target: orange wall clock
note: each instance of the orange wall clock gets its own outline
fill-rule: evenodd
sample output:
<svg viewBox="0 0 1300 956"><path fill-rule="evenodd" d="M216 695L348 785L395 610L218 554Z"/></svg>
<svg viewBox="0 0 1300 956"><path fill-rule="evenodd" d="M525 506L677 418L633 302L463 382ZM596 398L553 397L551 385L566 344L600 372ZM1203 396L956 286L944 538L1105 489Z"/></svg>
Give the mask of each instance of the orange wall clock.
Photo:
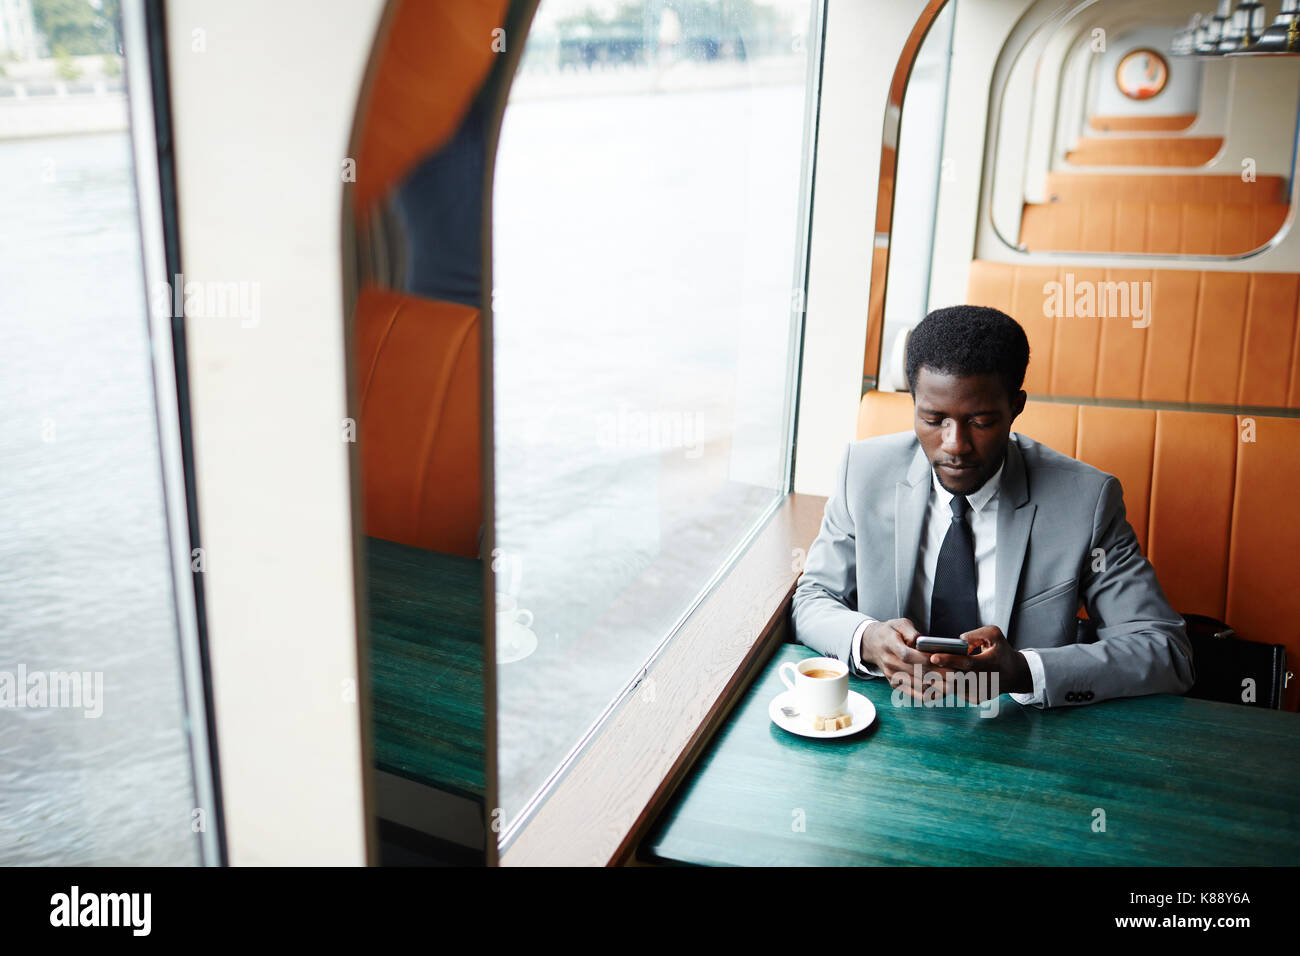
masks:
<svg viewBox="0 0 1300 956"><path fill-rule="evenodd" d="M1121 59L1116 70L1116 83L1121 92L1127 97L1137 100L1149 99L1159 94L1166 86L1169 76L1169 70L1167 62L1161 54L1149 48L1140 48L1130 52Z"/></svg>

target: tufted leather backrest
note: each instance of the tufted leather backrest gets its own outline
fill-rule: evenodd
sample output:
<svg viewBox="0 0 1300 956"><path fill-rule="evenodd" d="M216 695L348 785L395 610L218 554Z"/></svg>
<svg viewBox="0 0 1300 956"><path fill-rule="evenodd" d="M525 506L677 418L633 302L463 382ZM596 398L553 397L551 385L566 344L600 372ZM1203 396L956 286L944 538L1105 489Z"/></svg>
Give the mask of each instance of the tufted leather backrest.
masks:
<svg viewBox="0 0 1300 956"><path fill-rule="evenodd" d="M1279 203L1201 202L1165 202L1115 199L1068 201L1024 205L1019 244L1030 251L1117 252L1143 254L1175 254L1200 256L1245 254L1264 245L1281 229L1290 206Z"/></svg>
<svg viewBox="0 0 1300 956"><path fill-rule="evenodd" d="M1135 115L1131 116L1103 115L1095 115L1089 118L1089 126L1095 130L1115 132L1128 131L1178 131L1190 127L1196 118L1196 114L1179 114L1175 115Z"/></svg>
<svg viewBox="0 0 1300 956"><path fill-rule="evenodd" d="M1118 137L1114 138L1082 137L1074 149L1067 153L1066 160L1074 165L1151 166L1200 166L1211 160L1221 149L1224 141L1222 137L1178 137L1156 138Z"/></svg>
<svg viewBox="0 0 1300 956"><path fill-rule="evenodd" d="M1295 543L1300 540L1300 509L1293 503L1294 476L1300 472L1300 418L1245 416L1208 412L1125 408L1030 401L1014 430L1117 477L1123 486L1127 516L1173 607L1181 614L1204 614L1228 622L1244 639L1286 645L1290 661L1300 659L1300 590L1294 579ZM909 394L869 391L859 404L858 439L912 429L913 413ZM1283 705L1294 712L1300 702L1300 681L1291 681Z"/></svg>
<svg viewBox="0 0 1300 956"><path fill-rule="evenodd" d="M356 308L355 330L360 416L358 424L362 469L365 534L397 542L467 557L477 557L482 510L480 442L480 349L478 309L426 299L368 286L361 291Z"/></svg>
<svg viewBox="0 0 1300 956"><path fill-rule="evenodd" d="M999 308L1018 320L1029 338L1031 357L1024 388L1032 395L1042 395L1257 407L1300 408L1300 337L1297 333L1297 311L1300 306L1300 276L1294 274L1180 270L1126 270L1024 265L977 260L970 265L967 302ZM1138 300L1146 314L1138 318Z"/></svg>
<svg viewBox="0 0 1300 956"><path fill-rule="evenodd" d="M1198 174L1178 175L1054 172L1046 174L1046 193L1051 202L1111 202L1119 200L1132 202L1223 203L1271 204L1286 203L1283 187L1284 179L1278 175L1263 175L1252 181L1245 181L1237 174Z"/></svg>

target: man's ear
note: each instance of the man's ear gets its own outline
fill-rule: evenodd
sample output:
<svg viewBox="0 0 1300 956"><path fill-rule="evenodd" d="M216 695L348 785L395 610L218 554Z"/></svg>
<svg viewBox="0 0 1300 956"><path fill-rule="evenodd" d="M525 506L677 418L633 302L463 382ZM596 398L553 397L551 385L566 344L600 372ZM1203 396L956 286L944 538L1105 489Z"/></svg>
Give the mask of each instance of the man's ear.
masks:
<svg viewBox="0 0 1300 956"><path fill-rule="evenodd" d="M1027 399L1027 393L1022 389L1013 396L1011 403L1011 418L1012 422L1023 412Z"/></svg>

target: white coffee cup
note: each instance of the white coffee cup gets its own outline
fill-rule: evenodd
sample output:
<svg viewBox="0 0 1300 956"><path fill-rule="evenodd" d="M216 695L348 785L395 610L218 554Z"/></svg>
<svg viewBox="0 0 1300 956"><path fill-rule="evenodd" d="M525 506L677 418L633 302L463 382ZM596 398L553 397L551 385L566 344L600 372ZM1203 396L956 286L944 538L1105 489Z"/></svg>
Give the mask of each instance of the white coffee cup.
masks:
<svg viewBox="0 0 1300 956"><path fill-rule="evenodd" d="M795 695L795 701L801 713L813 716L832 717L846 713L848 686L848 668L844 663L833 658L815 657L797 662L785 662L777 669L781 679ZM809 671L834 671L835 677L809 677Z"/></svg>

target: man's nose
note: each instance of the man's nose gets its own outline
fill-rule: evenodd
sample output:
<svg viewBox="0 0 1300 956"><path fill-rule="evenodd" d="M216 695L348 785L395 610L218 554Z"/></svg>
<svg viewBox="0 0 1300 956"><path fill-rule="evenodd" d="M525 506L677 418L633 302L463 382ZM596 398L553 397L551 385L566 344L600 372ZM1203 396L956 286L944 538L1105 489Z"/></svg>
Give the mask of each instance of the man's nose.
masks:
<svg viewBox="0 0 1300 956"><path fill-rule="evenodd" d="M963 425L950 419L944 425L942 433L942 449L944 453L952 457L960 457L968 452L971 448L968 431Z"/></svg>

